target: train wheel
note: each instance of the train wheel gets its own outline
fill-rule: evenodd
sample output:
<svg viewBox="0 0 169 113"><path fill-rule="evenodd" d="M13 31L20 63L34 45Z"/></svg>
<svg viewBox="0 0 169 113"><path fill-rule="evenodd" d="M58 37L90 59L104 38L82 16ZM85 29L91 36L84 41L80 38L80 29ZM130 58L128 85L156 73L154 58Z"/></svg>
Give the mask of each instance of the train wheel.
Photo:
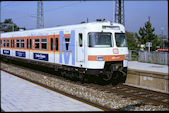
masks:
<svg viewBox="0 0 169 113"><path fill-rule="evenodd" d="M122 77L122 81L120 82L125 83L127 76L127 67L124 67L122 71L123 76Z"/></svg>
<svg viewBox="0 0 169 113"><path fill-rule="evenodd" d="M84 83L84 74L83 73L79 73L79 79L82 84Z"/></svg>
<svg viewBox="0 0 169 113"><path fill-rule="evenodd" d="M76 81L74 82L78 81L77 76L78 78L78 74L74 72L71 72L71 80Z"/></svg>
<svg viewBox="0 0 169 113"><path fill-rule="evenodd" d="M112 79L112 74L107 74L103 76L103 80L108 81Z"/></svg>
<svg viewBox="0 0 169 113"><path fill-rule="evenodd" d="M114 86L122 82L123 80L123 74L121 72L117 71L116 70L113 74L112 85Z"/></svg>
<svg viewBox="0 0 169 113"><path fill-rule="evenodd" d="M66 72L65 71L61 71L61 75L62 77L66 77Z"/></svg>
<svg viewBox="0 0 169 113"><path fill-rule="evenodd" d="M81 83L83 84L83 83L88 81L88 75L81 73L79 73L79 78Z"/></svg>
<svg viewBox="0 0 169 113"><path fill-rule="evenodd" d="M107 84L111 83L112 79L112 75L113 76L110 72L110 74L105 74L102 76L103 84Z"/></svg>

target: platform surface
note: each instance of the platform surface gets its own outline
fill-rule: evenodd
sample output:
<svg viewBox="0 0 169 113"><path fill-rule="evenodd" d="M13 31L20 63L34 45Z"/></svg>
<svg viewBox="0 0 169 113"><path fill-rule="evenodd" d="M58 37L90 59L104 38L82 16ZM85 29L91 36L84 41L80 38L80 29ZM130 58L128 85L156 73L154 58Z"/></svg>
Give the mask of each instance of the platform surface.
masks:
<svg viewBox="0 0 169 113"><path fill-rule="evenodd" d="M95 107L91 106L87 104L63 95L45 88L22 79L14 76L5 72L1 71L1 106L2 110L7 111L102 111L102 110Z"/></svg>
<svg viewBox="0 0 169 113"><path fill-rule="evenodd" d="M168 73L168 65L153 64L149 63L144 63L136 61L129 61L128 64L128 68L131 69L141 70L144 71L145 70L146 71L159 72L164 73Z"/></svg>

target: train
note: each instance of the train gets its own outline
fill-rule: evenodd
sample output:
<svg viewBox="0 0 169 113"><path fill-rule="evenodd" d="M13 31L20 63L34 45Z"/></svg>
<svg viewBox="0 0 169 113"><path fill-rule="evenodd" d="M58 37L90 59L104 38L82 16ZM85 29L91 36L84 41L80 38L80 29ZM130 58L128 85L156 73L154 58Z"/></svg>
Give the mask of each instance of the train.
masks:
<svg viewBox="0 0 169 113"><path fill-rule="evenodd" d="M99 22L97 21L95 22L83 23L72 25L56 26L58 27L36 29L19 31L1 33L0 43L1 49L1 58L6 58L14 60L23 61L28 63L27 65L31 65L30 63L35 63L39 65L43 65L47 67L52 67L63 76L75 77L79 78L79 80L83 81L87 78L91 76L95 76L102 79L105 83L115 83L119 81L123 83L125 82L127 76L128 54L128 50L125 32L125 27L121 24L117 23L113 23L109 21L103 21Z"/></svg>

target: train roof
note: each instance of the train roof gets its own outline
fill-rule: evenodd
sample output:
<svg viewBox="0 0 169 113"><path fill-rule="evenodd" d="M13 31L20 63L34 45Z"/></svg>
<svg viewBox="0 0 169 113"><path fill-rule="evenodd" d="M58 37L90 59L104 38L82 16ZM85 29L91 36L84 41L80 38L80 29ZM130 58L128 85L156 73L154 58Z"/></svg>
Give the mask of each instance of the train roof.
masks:
<svg viewBox="0 0 169 113"><path fill-rule="evenodd" d="M71 29L69 30L74 29L82 28L85 29L99 29L103 27L101 26L118 26L119 28L124 30L124 26L122 24L116 23L112 23L109 21L105 21L107 22L94 22L86 23L71 25L67 25L54 27L46 28L37 29L27 30L19 31L9 32L1 33L1 38L13 37L22 36L20 37L24 36L22 37L27 36L41 36L52 35L49 33L51 30L52 34L54 31L57 35L60 30Z"/></svg>

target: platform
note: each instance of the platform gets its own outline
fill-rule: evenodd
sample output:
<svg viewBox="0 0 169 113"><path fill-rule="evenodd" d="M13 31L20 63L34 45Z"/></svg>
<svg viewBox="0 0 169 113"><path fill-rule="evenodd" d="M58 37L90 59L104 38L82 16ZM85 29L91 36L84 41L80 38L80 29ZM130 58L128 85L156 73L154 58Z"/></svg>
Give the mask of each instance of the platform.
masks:
<svg viewBox="0 0 169 113"><path fill-rule="evenodd" d="M1 109L8 112L15 111L60 111L102 111L102 110L87 104L63 95L59 93L53 91L40 86L27 81L20 78L14 76L5 72L1 71Z"/></svg>
<svg viewBox="0 0 169 113"><path fill-rule="evenodd" d="M128 64L128 71L127 75L126 84L132 85L149 89L162 92L169 93L169 86L168 88L169 83L168 66L169 65L161 65L157 64L145 63L134 61L129 61Z"/></svg>
<svg viewBox="0 0 169 113"><path fill-rule="evenodd" d="M128 64L128 69L134 69L138 70L147 71L155 72L164 73L168 74L168 65L153 64L149 63L144 63L136 61L129 61Z"/></svg>

